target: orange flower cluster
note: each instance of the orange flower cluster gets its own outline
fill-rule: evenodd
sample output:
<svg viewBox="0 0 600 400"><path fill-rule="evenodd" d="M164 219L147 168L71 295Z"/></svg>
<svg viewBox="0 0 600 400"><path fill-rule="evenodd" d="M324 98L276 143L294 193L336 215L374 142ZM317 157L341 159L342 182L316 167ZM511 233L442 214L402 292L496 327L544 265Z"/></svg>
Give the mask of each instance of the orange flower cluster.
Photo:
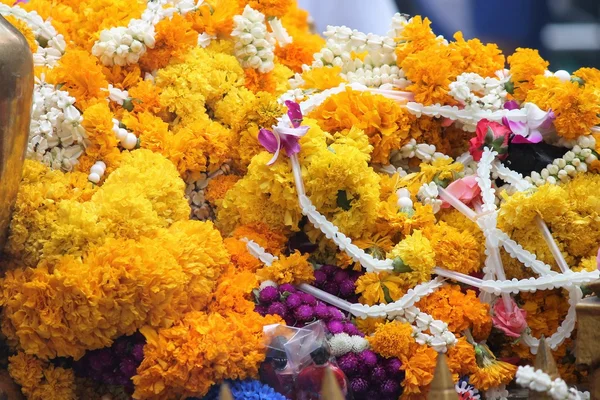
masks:
<svg viewBox="0 0 600 400"><path fill-rule="evenodd" d="M22 393L30 400L44 400L53 399L68 400L75 399L75 378L73 370L56 367L33 356L19 351L16 355L9 357L9 364L8 369L9 373L16 383L20 385Z"/></svg>
<svg viewBox="0 0 600 400"><path fill-rule="evenodd" d="M508 57L508 61L510 68L511 80L514 86L514 91L513 95L517 100L522 101L526 99L528 91L534 87L534 81L537 76L544 75L549 63L542 58L537 50L522 48L517 48L512 55Z"/></svg>
<svg viewBox="0 0 600 400"><path fill-rule="evenodd" d="M225 379L241 379L256 377L260 363L264 361L265 355L263 339L263 326L282 322L279 317L273 316L263 317L252 311L242 314L229 312L225 315L214 313L193 312L186 314L182 320L170 328L157 330L147 326L140 329L147 341L144 350L144 360L138 369L137 374L133 379L136 389L133 397L137 399L146 398L161 399L184 398L192 396L203 396L214 383L218 383Z"/></svg>
<svg viewBox="0 0 600 400"><path fill-rule="evenodd" d="M298 251L296 251L289 256L282 256L270 266L265 266L257 271L255 272L261 281L271 280L279 285L287 283L297 285L303 283L311 283L315 280L314 275L314 270L310 262L307 261L308 254L303 255Z"/></svg>

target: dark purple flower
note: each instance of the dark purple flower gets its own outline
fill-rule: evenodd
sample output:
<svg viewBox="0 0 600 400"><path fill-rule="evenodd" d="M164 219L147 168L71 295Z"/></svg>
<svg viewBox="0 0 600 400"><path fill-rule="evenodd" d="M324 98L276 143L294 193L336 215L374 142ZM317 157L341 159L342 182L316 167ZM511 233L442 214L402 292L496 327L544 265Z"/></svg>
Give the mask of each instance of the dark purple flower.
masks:
<svg viewBox="0 0 600 400"><path fill-rule="evenodd" d="M350 278L348 272L345 271L340 269L341 270L336 271L334 275L334 281L338 283L338 284Z"/></svg>
<svg viewBox="0 0 600 400"><path fill-rule="evenodd" d="M290 284L281 284L278 289L281 294L285 293L286 292L290 293L294 293L298 292L296 288L292 285Z"/></svg>
<svg viewBox="0 0 600 400"><path fill-rule="evenodd" d="M312 295L307 293L301 293L300 295L302 299L302 302L305 304L313 306L317 304L316 298Z"/></svg>
<svg viewBox="0 0 600 400"><path fill-rule="evenodd" d="M303 118L302 112L299 104L286 99L285 104L288 109L287 115L289 117L293 127L296 128L300 127L300 126L302 122Z"/></svg>
<svg viewBox="0 0 600 400"><path fill-rule="evenodd" d="M123 336L121 337L116 339L111 347L111 349L114 353L119 355L128 353L127 352L128 346L130 342L129 337Z"/></svg>
<svg viewBox="0 0 600 400"><path fill-rule="evenodd" d="M376 354L373 351L369 350L364 350L359 354L360 361L364 364L371 368L375 367L376 366L378 362L378 358Z"/></svg>
<svg viewBox="0 0 600 400"><path fill-rule="evenodd" d="M346 322L345 324L344 322L344 332L352 336L363 336L365 335L361 333L355 325L350 322Z"/></svg>
<svg viewBox="0 0 600 400"><path fill-rule="evenodd" d="M331 306L328 306L330 314L330 318L333 320L343 320L344 318L344 316L340 310L335 307Z"/></svg>
<svg viewBox="0 0 600 400"><path fill-rule="evenodd" d="M351 279L347 279L347 280L342 281L339 286L339 291L341 296L345 298L349 297L355 294L355 284Z"/></svg>
<svg viewBox="0 0 600 400"><path fill-rule="evenodd" d="M314 308L315 315L318 319L325 320L326 320L330 318L330 312L328 307L323 303L318 303Z"/></svg>
<svg viewBox="0 0 600 400"><path fill-rule="evenodd" d="M268 314L268 310L267 306L263 305L256 305L254 311L261 315L261 316L265 316Z"/></svg>
<svg viewBox="0 0 600 400"><path fill-rule="evenodd" d="M389 379L385 381L384 381L381 386L381 392L384 394L394 394L398 392L400 387L396 381Z"/></svg>
<svg viewBox="0 0 600 400"><path fill-rule="evenodd" d="M350 385L353 393L357 394L361 394L366 392L367 391L369 387L368 382L364 379L359 377L355 377L357 378L353 378L350 382Z"/></svg>
<svg viewBox="0 0 600 400"><path fill-rule="evenodd" d="M339 366L346 375L351 376L355 375L358 369L359 365L359 361L357 357L354 353L350 352L337 358L337 362Z"/></svg>
<svg viewBox="0 0 600 400"><path fill-rule="evenodd" d="M403 372L401 369L402 363L398 358L392 358L387 360L386 365L387 373L388 373L390 377L394 377L395 378L401 376Z"/></svg>
<svg viewBox="0 0 600 400"><path fill-rule="evenodd" d="M315 286L319 286L318 287L322 286L325 282L327 278L327 276L324 272L320 270L315 270L317 271L314 271L315 282Z"/></svg>
<svg viewBox="0 0 600 400"><path fill-rule="evenodd" d="M302 304L297 308L295 309L294 314L295 317L298 321L307 322L313 319L314 319L314 314L313 307L310 307L312 306L306 304Z"/></svg>
<svg viewBox="0 0 600 400"><path fill-rule="evenodd" d="M111 367L113 363L113 358L111 352L109 348L103 348L105 349L96 350L89 354L89 363L90 367L96 371L102 371L106 369Z"/></svg>
<svg viewBox="0 0 600 400"><path fill-rule="evenodd" d="M120 372L128 379L132 377L136 374L137 364L132 358L126 358L121 360L119 367Z"/></svg>
<svg viewBox="0 0 600 400"><path fill-rule="evenodd" d="M368 400L372 399L383 400L381 399L381 395L379 392L372 388L370 388L370 390L366 393L364 397L361 398L365 399L369 399Z"/></svg>
<svg viewBox="0 0 600 400"><path fill-rule="evenodd" d="M325 283L322 288L324 291L333 295L337 295L339 291L339 288L336 282L330 281L329 281Z"/></svg>
<svg viewBox="0 0 600 400"><path fill-rule="evenodd" d="M380 365L376 365L372 370L370 376L371 381L375 383L378 383L383 381L387 378L387 374L385 368Z"/></svg>
<svg viewBox="0 0 600 400"><path fill-rule="evenodd" d="M271 286L266 286L260 291L259 296L259 301L263 303L267 303L268 304L279 299L279 293L277 289L275 287Z"/></svg>
<svg viewBox="0 0 600 400"><path fill-rule="evenodd" d="M287 310L286 306L283 303L279 302L273 302L268 308L268 314L281 316L283 318L286 316Z"/></svg>
<svg viewBox="0 0 600 400"><path fill-rule="evenodd" d="M327 328L332 334L336 334L343 333L344 331L344 324L340 321L331 321L327 323Z"/></svg>
<svg viewBox="0 0 600 400"><path fill-rule="evenodd" d="M295 326L296 322L296 321L293 316L289 316L289 315L284 318L286 325L291 326Z"/></svg>
<svg viewBox="0 0 600 400"><path fill-rule="evenodd" d="M144 344L142 343L136 343L133 347L131 353L136 362L141 363L144 357Z"/></svg>
<svg viewBox="0 0 600 400"><path fill-rule="evenodd" d="M338 269L338 268L332 265L323 265L319 270L323 272L327 275L332 277Z"/></svg>
<svg viewBox="0 0 600 400"><path fill-rule="evenodd" d="M292 309L296 308L302 304L302 300L299 294L295 293L292 293L286 298L285 303L287 307Z"/></svg>

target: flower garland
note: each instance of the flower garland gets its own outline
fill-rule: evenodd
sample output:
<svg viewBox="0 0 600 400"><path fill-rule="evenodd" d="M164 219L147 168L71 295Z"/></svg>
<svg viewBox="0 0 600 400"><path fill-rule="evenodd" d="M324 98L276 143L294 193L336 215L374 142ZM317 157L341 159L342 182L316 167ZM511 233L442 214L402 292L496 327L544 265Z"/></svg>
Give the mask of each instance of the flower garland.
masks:
<svg viewBox="0 0 600 400"><path fill-rule="evenodd" d="M583 400L591 398L589 392L580 392L573 388L568 388L568 387L564 380L559 378L553 379L547 374L541 370L537 370L530 366L520 366L517 371L516 378L516 382L520 385L534 391L547 394L556 400Z"/></svg>

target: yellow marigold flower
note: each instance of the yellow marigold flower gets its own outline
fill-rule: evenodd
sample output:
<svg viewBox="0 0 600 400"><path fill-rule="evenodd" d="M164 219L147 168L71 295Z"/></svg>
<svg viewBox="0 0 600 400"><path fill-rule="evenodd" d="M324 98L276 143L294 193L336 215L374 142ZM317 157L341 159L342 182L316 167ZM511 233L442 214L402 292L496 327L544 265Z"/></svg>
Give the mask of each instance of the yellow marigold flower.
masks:
<svg viewBox="0 0 600 400"><path fill-rule="evenodd" d="M226 194L235 184L242 177L235 175L219 175L209 181L205 191L205 197L207 201L214 205L218 208L220 205Z"/></svg>
<svg viewBox="0 0 600 400"><path fill-rule="evenodd" d="M458 174L463 171L464 167L463 164L456 162L450 158L438 158L430 164L424 163L420 163L420 172L412 173L407 175L401 179L400 184L401 187L406 187L411 192L412 196L416 196L420 188L424 183L428 183L436 179L440 181L451 181L457 178Z"/></svg>
<svg viewBox="0 0 600 400"><path fill-rule="evenodd" d="M395 193L386 201L379 203L378 217L376 224L377 231L392 237L394 241L398 241L416 230L427 230L435 224L436 220L431 205L425 205L418 203L414 204L415 211L412 216L399 210L397 204L397 197Z"/></svg>
<svg viewBox="0 0 600 400"><path fill-rule="evenodd" d="M484 45L479 39L472 39L465 42L462 32L457 32L454 36L455 41L449 43L448 47L452 50L452 59L457 62L456 69L462 72L469 72L476 73L484 77L493 77L496 71L504 69L505 61L501 51L496 44L488 44Z"/></svg>
<svg viewBox="0 0 600 400"><path fill-rule="evenodd" d="M415 16L402 28L401 36L397 39L399 43L395 50L398 64L399 65L404 61L406 57L413 53L416 53L436 44L437 42L436 36L431 29L431 22L427 17L423 20L421 16Z"/></svg>
<svg viewBox="0 0 600 400"><path fill-rule="evenodd" d="M404 387L403 396L408 395L423 395L427 391L426 386L430 384L433 379L433 373L434 373L437 361L437 352L428 346L418 346L415 352L407 359L402 360L403 362L401 369L405 371L405 378L401 385Z"/></svg>
<svg viewBox="0 0 600 400"><path fill-rule="evenodd" d="M77 100L76 104L79 109L84 111L89 107L95 104L106 102L107 92L104 90L108 87L108 83L103 75L102 68L98 60L87 51L81 50L74 48L69 48L61 58L59 64L48 71L47 78L48 82L62 85L61 90L65 90Z"/></svg>
<svg viewBox="0 0 600 400"><path fill-rule="evenodd" d="M449 208L447 209L443 209L437 214L436 214L440 221L442 221L455 228L455 229L462 230L469 232L479 243L484 243L485 239L481 230L476 223L470 220L465 216L461 213L453 208Z"/></svg>
<svg viewBox="0 0 600 400"><path fill-rule="evenodd" d="M89 168L97 161L103 161L107 166L107 172L111 171L120 163L121 154L118 148L118 141L115 134L112 129L114 116L111 112L109 107L105 102L92 105L83 112L83 121L82 125L86 130L90 143L86 148L84 156L80 157L79 161L78 170L89 173ZM89 158L87 164L81 160L85 157ZM80 103L77 100L76 104Z"/></svg>
<svg viewBox="0 0 600 400"><path fill-rule="evenodd" d="M345 80L341 77L341 67L321 67L319 68L313 68L302 73L302 78L305 82L303 86L305 88L316 89L321 91L338 86Z"/></svg>
<svg viewBox="0 0 600 400"><path fill-rule="evenodd" d="M377 325L374 335L367 337L372 350L386 358L397 357L404 363L420 346L416 343L413 337L413 331L411 325L407 323L397 321L393 321Z"/></svg>
<svg viewBox="0 0 600 400"><path fill-rule="evenodd" d="M380 95L374 95L367 92L359 92L348 89L346 91L330 96L308 116L316 119L323 130L330 132L337 132L354 127L361 129L369 137L369 141L374 147L372 162L385 164L389 163L389 156L391 151L400 148L409 138L410 125L414 118L411 114L401 108L397 103Z"/></svg>
<svg viewBox="0 0 600 400"><path fill-rule="evenodd" d="M387 320L384 318L375 318L369 317L365 319L357 318L353 321L359 330L367 335L371 335L375 333L379 325L384 324Z"/></svg>
<svg viewBox="0 0 600 400"><path fill-rule="evenodd" d="M514 378L517 368L516 366L508 363L496 360L496 358L485 344L475 344L475 351L477 363L477 368L470 376L470 383L478 389L480 390L484 390L504 384L508 384Z"/></svg>
<svg viewBox="0 0 600 400"><path fill-rule="evenodd" d="M447 323L449 328L453 332L460 333L467 329L471 330L476 338L485 338L489 335L492 325L489 305L480 301L473 290L468 290L464 294L458 285L446 285L416 303L418 308L434 317Z"/></svg>
<svg viewBox="0 0 600 400"><path fill-rule="evenodd" d="M573 75L583 80L583 84L593 86L600 89L600 71L596 68L581 68L573 73Z"/></svg>
<svg viewBox="0 0 600 400"><path fill-rule="evenodd" d="M597 265L597 260L595 256L590 256L592 257L584 258L582 259L579 265L576 266L571 268L571 270L576 272L585 271L592 272L598 268Z"/></svg>
<svg viewBox="0 0 600 400"><path fill-rule="evenodd" d="M382 303L389 303L398 300L404 292L402 287L404 282L402 278L390 273L366 273L359 278L356 283L356 293L361 295L360 299L361 303L369 305L374 305Z"/></svg>
<svg viewBox="0 0 600 400"><path fill-rule="evenodd" d="M40 360L31 355L27 355L22 352L18 352L15 356L9 357L9 364L8 369L10 374L13 378L21 387L22 393L26 395L28 399L35 400L55 399L60 400L70 400L75 399L75 378L73 370L56 367Z"/></svg>
<svg viewBox="0 0 600 400"><path fill-rule="evenodd" d="M205 395L213 384L228 379L237 379L254 378L258 375L258 370L265 357L263 334L263 326L282 322L280 318L272 316L263 317L252 311L242 314L230 312L226 314L194 312L189 313L172 328L157 330L150 327L140 329L147 341L144 350L144 360L137 370L137 374L133 379L135 386L134 398L155 398L166 399L174 396L184 398L192 396Z"/></svg>
<svg viewBox="0 0 600 400"><path fill-rule="evenodd" d="M26 40L29 45L31 52L34 53L37 51L38 45L34 33L25 22L11 15L5 15L4 18L25 37ZM11 6L15 2L6 3Z"/></svg>
<svg viewBox="0 0 600 400"><path fill-rule="evenodd" d="M561 217L568 208L567 194L565 189L557 185L547 184L531 191L518 192L509 197L501 205L498 217L498 224L501 229L506 231L517 228L521 228L535 224L535 218L539 216L548 223L552 223Z"/></svg>
<svg viewBox="0 0 600 400"><path fill-rule="evenodd" d="M333 135L334 143L339 144L343 144L350 145L356 148L366 155L370 156L374 149L372 145L369 142L369 137L361 130L357 128L354 127L338 132Z"/></svg>
<svg viewBox="0 0 600 400"><path fill-rule="evenodd" d="M300 252L296 251L289 256L281 256L270 266L265 266L257 271L256 273L261 281L271 280L280 285L283 284L292 284L297 285L303 283L312 283L314 280L314 270L311 264L307 261L308 255L302 255Z"/></svg>
<svg viewBox="0 0 600 400"><path fill-rule="evenodd" d="M514 86L514 92L513 96L520 101L524 101L530 89L534 88L534 80L537 76L544 75L549 63L540 57L538 50L523 48L517 48L515 52L507 58L510 68L511 80Z"/></svg>
<svg viewBox="0 0 600 400"><path fill-rule="evenodd" d="M482 243L477 241L468 231L460 231L443 222L439 222L427 233L430 240L435 251L436 261L438 266L454 271L469 274L479 271L482 265L480 256Z"/></svg>
<svg viewBox="0 0 600 400"><path fill-rule="evenodd" d="M406 285L411 286L431 279L431 275L435 264L435 254L429 240L423 235L421 231L416 230L395 246L388 254L388 258L394 259L399 258L396 262L400 263L399 268L402 272L400 275L404 280Z"/></svg>
<svg viewBox="0 0 600 400"><path fill-rule="evenodd" d="M555 77L538 76L535 80L534 85L527 93L526 101L534 103L543 109L552 109L556 116L554 123L557 133L561 136L571 140L583 135L589 134L591 128L600 123L600 93L596 87L589 85L580 86L579 83L570 81L564 82Z"/></svg>
<svg viewBox="0 0 600 400"><path fill-rule="evenodd" d="M139 60L140 67L145 71L154 71L167 66L171 58L180 59L190 49L197 46L198 37L198 33L192 29L192 23L188 21L178 13L174 13L172 17L163 19L155 25L156 33L156 41L155 46L147 51Z"/></svg>

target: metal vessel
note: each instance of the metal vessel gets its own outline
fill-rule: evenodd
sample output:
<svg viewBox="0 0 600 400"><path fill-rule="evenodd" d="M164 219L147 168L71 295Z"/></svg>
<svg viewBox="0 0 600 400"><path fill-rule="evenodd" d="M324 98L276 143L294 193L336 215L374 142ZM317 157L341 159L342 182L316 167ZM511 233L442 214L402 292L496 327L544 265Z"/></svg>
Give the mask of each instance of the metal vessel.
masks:
<svg viewBox="0 0 600 400"><path fill-rule="evenodd" d="M12 211L19 187L28 138L33 94L34 78L33 58L28 43L20 32L0 15L0 249L3 249L6 241Z"/></svg>

